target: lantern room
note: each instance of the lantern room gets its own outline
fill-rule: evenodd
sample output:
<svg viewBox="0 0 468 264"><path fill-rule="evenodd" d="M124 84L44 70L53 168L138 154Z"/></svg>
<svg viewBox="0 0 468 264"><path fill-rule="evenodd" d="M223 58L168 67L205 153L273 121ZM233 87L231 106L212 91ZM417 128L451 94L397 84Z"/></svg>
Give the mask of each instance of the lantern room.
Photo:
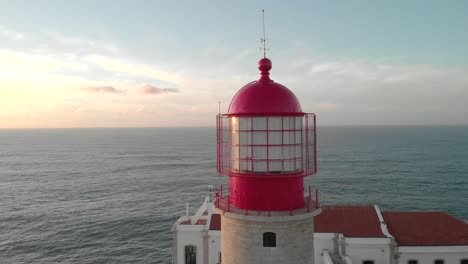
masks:
<svg viewBox="0 0 468 264"><path fill-rule="evenodd" d="M288 88L271 80L268 74L273 65L269 59L264 58L259 61L258 67L261 74L260 80L249 83L239 90L232 100L227 114L218 114L217 119L217 163L218 173L230 176L230 192L229 203L236 207L261 210L265 209L291 209L303 206L303 181L302 177L316 173L316 144L315 115L303 112L297 98Z"/></svg>

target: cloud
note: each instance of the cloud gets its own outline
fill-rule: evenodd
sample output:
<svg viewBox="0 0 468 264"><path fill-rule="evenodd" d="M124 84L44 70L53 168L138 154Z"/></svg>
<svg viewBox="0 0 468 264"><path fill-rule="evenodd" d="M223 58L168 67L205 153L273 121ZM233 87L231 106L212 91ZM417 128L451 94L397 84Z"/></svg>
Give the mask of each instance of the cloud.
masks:
<svg viewBox="0 0 468 264"><path fill-rule="evenodd" d="M129 75L137 76L160 80L171 83L179 83L184 79L177 74L172 73L167 71L157 69L150 65L139 63L132 62L127 60L119 59L111 57L96 55L90 55L85 58L86 61L94 64L104 69L115 72L123 73Z"/></svg>
<svg viewBox="0 0 468 264"><path fill-rule="evenodd" d="M440 125L467 124L468 106L465 102L468 97L468 68L445 65L402 64L394 63L372 63L364 61L354 61L350 60L336 61L308 62L300 58L294 64L286 65L273 78L291 88L300 100L303 110L317 113L322 124L371 125L429 125L436 124Z"/></svg>
<svg viewBox="0 0 468 264"><path fill-rule="evenodd" d="M2 73L15 74L24 73L37 75L38 74L50 73L62 69L70 69L78 71L84 71L87 66L75 61L70 61L61 56L56 56L56 54L48 54L44 55L31 53L20 52L0 49L0 70Z"/></svg>
<svg viewBox="0 0 468 264"><path fill-rule="evenodd" d="M0 25L0 36L3 36L10 39L15 40L19 40L24 38L24 35L21 33L9 30L6 28Z"/></svg>
<svg viewBox="0 0 468 264"><path fill-rule="evenodd" d="M81 89L89 92L104 93L115 94L120 93L124 93L125 91L125 90L114 88L116 87L110 86L89 86Z"/></svg>
<svg viewBox="0 0 468 264"><path fill-rule="evenodd" d="M179 91L178 89L174 88L160 88L150 84L143 84L137 88L137 92L143 94L149 94L156 95L172 93L178 93Z"/></svg>

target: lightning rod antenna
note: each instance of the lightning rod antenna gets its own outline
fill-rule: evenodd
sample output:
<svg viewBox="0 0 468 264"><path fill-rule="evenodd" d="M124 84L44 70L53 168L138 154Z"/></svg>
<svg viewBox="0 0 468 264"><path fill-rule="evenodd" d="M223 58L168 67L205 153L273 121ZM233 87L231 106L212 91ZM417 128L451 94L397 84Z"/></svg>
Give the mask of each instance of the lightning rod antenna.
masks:
<svg viewBox="0 0 468 264"><path fill-rule="evenodd" d="M265 24L265 20L264 9L262 9L262 13L263 27L263 39L262 37L261 41L263 44L263 48L264 58L266 58L266 41Z"/></svg>

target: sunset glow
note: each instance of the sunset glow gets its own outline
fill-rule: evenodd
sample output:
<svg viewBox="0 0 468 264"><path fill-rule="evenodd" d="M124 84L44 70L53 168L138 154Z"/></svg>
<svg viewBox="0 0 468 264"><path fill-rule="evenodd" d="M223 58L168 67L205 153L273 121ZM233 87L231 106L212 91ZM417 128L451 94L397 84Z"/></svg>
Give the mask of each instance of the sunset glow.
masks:
<svg viewBox="0 0 468 264"><path fill-rule="evenodd" d="M234 93L246 83L258 78L256 63L262 54L258 40L262 34L260 9L267 3L194 3L189 4L160 2L147 6L141 2L119 4L89 1L82 3L45 1L35 2L10 1L0 3L0 128L105 127L214 126L219 100L224 113ZM304 111L317 113L327 125L445 124L452 125L468 124L466 99L468 95L468 55L463 44L468 41L466 8L466 2L432 2L368 3L365 8L356 8L359 3L333 4L305 2L293 6L269 5L266 18L269 55L273 62L272 79L292 88L301 99ZM403 7L409 11L400 19L392 19Z"/></svg>

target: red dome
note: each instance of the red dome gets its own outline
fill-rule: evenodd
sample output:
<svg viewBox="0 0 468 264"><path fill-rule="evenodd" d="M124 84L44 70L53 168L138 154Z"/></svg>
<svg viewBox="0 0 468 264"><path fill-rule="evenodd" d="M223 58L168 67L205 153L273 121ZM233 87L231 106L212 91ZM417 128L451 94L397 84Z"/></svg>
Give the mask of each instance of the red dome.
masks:
<svg viewBox="0 0 468 264"><path fill-rule="evenodd" d="M271 60L264 58L258 62L258 67L261 72L261 78L257 81L249 83L239 90L232 100L228 112L230 114L277 114L298 113L302 113L301 107L295 95L286 87L269 79L269 71L272 66Z"/></svg>

